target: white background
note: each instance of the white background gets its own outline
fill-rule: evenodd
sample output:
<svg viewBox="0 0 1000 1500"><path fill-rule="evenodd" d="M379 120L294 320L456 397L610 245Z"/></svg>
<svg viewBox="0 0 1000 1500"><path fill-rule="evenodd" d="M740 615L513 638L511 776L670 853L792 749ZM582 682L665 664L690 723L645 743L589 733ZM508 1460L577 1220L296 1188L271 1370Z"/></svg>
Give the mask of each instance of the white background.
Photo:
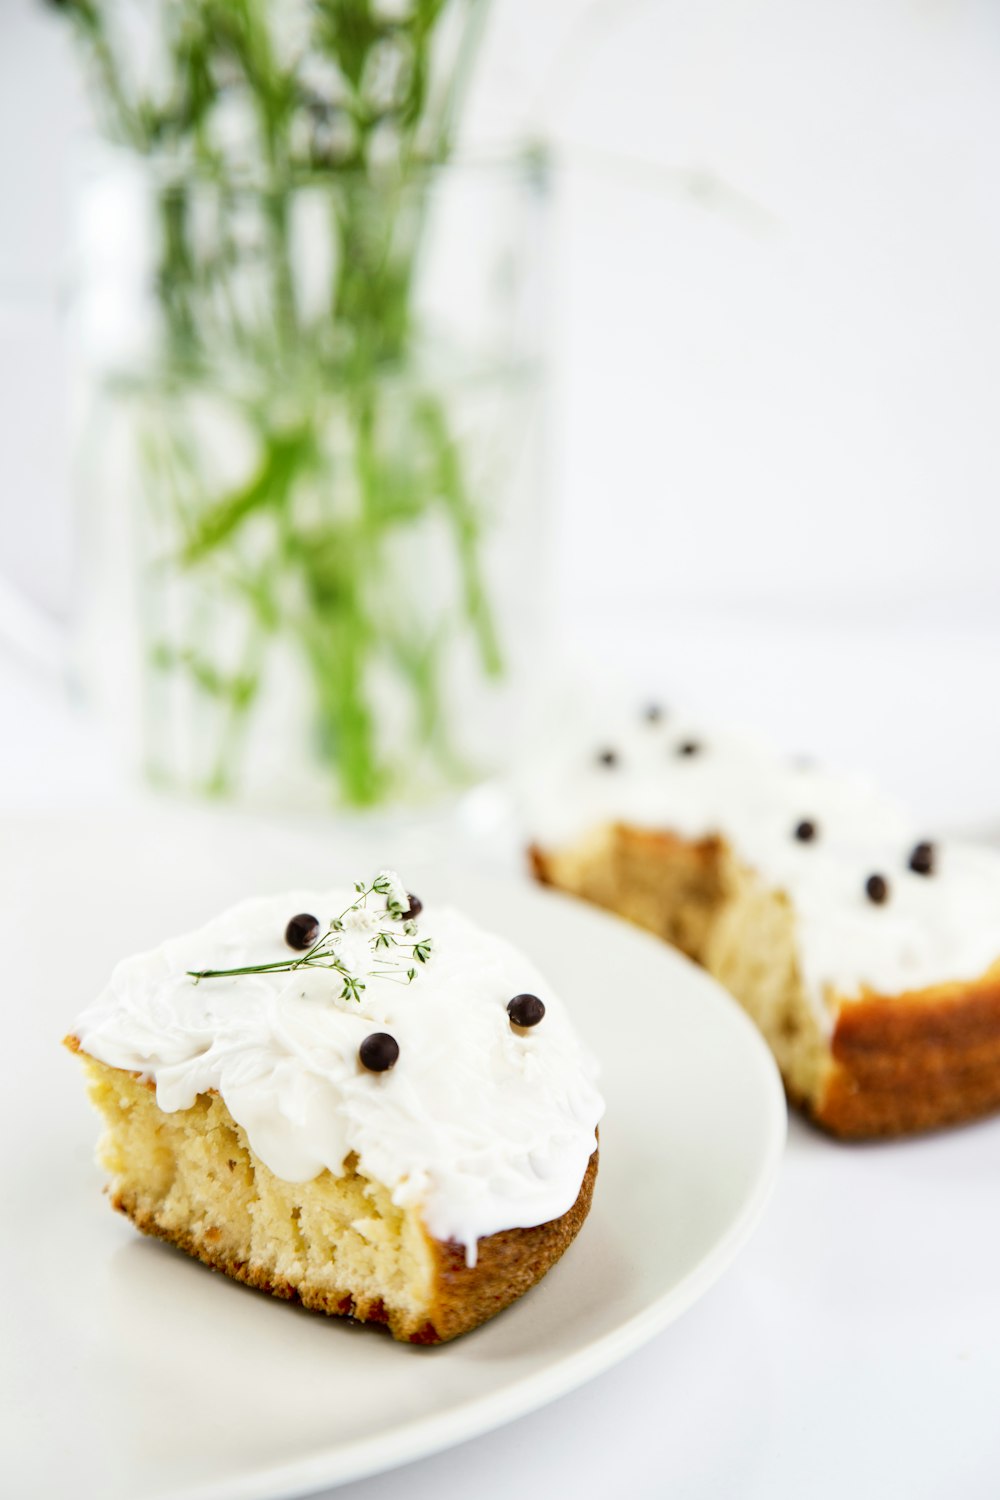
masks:
<svg viewBox="0 0 1000 1500"><path fill-rule="evenodd" d="M594 680L617 673L755 722L788 744L870 766L941 822L1000 829L998 400L1000 396L1000 11L987 0L655 0L651 3L497 0L474 126L482 135L541 128L560 147L553 288L553 498L559 518L553 598L563 654ZM750 1250L718 1290L639 1357L554 1407L450 1454L354 1487L358 1500L549 1493L688 1497L993 1496L1000 1491L996 1282L998 1127L989 1125L927 1142L844 1152L795 1127L777 1202ZM73 143L87 116L60 24L33 0L0 0L0 573L57 620L72 616L75 564L68 481L65 355L59 312L72 219ZM96 731L67 711L17 654L0 647L0 691L2 802L50 805L113 796Z"/></svg>

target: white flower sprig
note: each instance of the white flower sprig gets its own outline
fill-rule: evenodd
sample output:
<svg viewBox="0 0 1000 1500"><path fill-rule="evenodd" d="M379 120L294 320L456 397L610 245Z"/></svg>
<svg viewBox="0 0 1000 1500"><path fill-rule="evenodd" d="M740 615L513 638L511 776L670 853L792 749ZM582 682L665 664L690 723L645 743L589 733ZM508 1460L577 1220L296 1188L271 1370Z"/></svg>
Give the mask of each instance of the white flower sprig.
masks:
<svg viewBox="0 0 1000 1500"><path fill-rule="evenodd" d="M427 964L431 955L431 938L418 938L416 921L406 916L410 900L396 874L383 870L370 884L355 883L357 899L330 922L326 930L310 948L298 956L269 963L232 968L186 971L195 982L205 979L263 973L292 972L304 967L335 970L342 979L341 999L359 1002L367 978L382 978L409 985L417 976L417 965ZM367 900L374 895L386 898L383 910L369 909ZM374 955L375 968L366 970L363 976L357 972L368 953ZM402 927L395 930L383 924L386 918Z"/></svg>

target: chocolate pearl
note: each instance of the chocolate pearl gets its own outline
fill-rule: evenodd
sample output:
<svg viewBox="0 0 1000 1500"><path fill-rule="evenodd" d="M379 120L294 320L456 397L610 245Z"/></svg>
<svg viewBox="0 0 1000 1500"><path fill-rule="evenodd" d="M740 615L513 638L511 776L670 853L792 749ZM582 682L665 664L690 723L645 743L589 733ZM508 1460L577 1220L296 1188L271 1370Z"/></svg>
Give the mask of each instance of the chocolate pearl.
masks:
<svg viewBox="0 0 1000 1500"><path fill-rule="evenodd" d="M507 1005L507 1011L512 1025L524 1028L529 1028L538 1024L545 1015L545 1006L539 997L529 993L522 993L512 998Z"/></svg>
<svg viewBox="0 0 1000 1500"><path fill-rule="evenodd" d="M869 900L876 904L884 904L889 898L889 886L887 880L880 874L875 873L868 877L865 888Z"/></svg>
<svg viewBox="0 0 1000 1500"><path fill-rule="evenodd" d="M617 765L618 761L618 756L617 752L609 748L600 752L597 758L600 764L606 767L611 768Z"/></svg>
<svg viewBox="0 0 1000 1500"><path fill-rule="evenodd" d="M412 893L408 893L408 905L401 915L403 920L409 920L414 919L419 915L423 908L423 904L421 900Z"/></svg>
<svg viewBox="0 0 1000 1500"><path fill-rule="evenodd" d="M684 741L677 748L677 755L687 757L693 756L701 752L702 746L700 742L696 741Z"/></svg>
<svg viewBox="0 0 1000 1500"><path fill-rule="evenodd" d="M359 1059L364 1068L373 1072L385 1072L392 1068L398 1060L400 1050L397 1040L389 1033L372 1033L364 1039L359 1049Z"/></svg>
<svg viewBox="0 0 1000 1500"><path fill-rule="evenodd" d="M652 724L660 723L664 716L664 711L661 705L655 703L651 703L645 707L643 716L646 722Z"/></svg>
<svg viewBox="0 0 1000 1500"><path fill-rule="evenodd" d="M311 914L301 913L292 917L288 923L285 932L285 941L288 946L296 950L305 950L311 948L319 937L320 927L318 919Z"/></svg>
<svg viewBox="0 0 1000 1500"><path fill-rule="evenodd" d="M936 850L933 844L925 841L917 843L910 854L909 862L909 869L915 873L924 876L930 876L934 871Z"/></svg>
<svg viewBox="0 0 1000 1500"><path fill-rule="evenodd" d="M794 831L794 836L798 841L807 843L815 840L818 835L818 829L816 824L811 820L806 819L799 822Z"/></svg>

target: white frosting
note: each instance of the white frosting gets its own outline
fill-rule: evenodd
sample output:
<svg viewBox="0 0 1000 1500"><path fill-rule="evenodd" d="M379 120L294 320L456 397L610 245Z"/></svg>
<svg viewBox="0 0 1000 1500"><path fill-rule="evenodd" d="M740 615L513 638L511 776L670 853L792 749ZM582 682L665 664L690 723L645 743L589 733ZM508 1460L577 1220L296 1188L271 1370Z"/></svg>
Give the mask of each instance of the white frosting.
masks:
<svg viewBox="0 0 1000 1500"><path fill-rule="evenodd" d="M903 810L862 779L784 761L754 741L667 715L654 724L638 716L595 740L556 754L524 787L524 816L530 836L543 847L557 848L613 820L671 832L694 839L717 834L771 885L786 892L796 908L801 976L821 1018L828 1024L827 991L854 998L866 987L889 994L982 975L1000 956L1000 856L982 847L935 842L935 874L923 877L907 868L914 843L926 837ZM875 872L884 876L890 887L888 902L877 906L866 896L866 879ZM798 842L793 831L804 819L814 822L819 834L813 842ZM699 743L699 753L683 756L677 750L686 740ZM604 748L615 751L615 765L604 766L598 757Z"/></svg>
<svg viewBox="0 0 1000 1500"><path fill-rule="evenodd" d="M515 947L449 908L422 911L416 936L432 938L432 956L411 984L370 976L358 1002L341 999L342 978L327 968L192 981L186 971L259 964L293 957L282 936L292 914L310 911L325 924L356 898L342 891L300 891L242 902L200 929L119 963L106 990L81 1017L75 1031L85 1052L112 1066L137 1071L155 1081L158 1106L168 1112L188 1108L200 1093L216 1089L262 1160L280 1178L304 1182L326 1168L337 1174L352 1151L362 1173L386 1185L399 1205L417 1205L431 1235L463 1244L472 1265L478 1238L500 1230L537 1225L562 1215L576 1201L604 1106L594 1083L597 1068L577 1038L564 1007L537 969ZM357 1060L360 1043L374 1031L387 1031L399 1042L400 1056L392 1071L371 1074ZM522 1035L513 1031L505 1008L510 998L525 991L537 994L547 1007L542 1022ZM363 923L348 923L344 944L365 974L372 959Z"/></svg>

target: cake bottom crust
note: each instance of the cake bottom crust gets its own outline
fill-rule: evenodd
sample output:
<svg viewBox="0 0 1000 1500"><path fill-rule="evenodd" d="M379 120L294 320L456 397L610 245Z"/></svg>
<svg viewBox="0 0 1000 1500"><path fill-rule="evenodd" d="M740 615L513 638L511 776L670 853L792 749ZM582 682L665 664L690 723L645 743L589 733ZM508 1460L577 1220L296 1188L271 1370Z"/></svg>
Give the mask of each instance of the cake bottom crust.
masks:
<svg viewBox="0 0 1000 1500"><path fill-rule="evenodd" d="M382 1298L357 1297L349 1292L330 1292L305 1280L297 1283L274 1277L266 1266L235 1257L213 1242L211 1229L203 1234L161 1226L154 1214L123 1193L111 1196L112 1207L126 1215L141 1233L160 1239L213 1269L256 1289L328 1315L386 1325L396 1339L416 1345L436 1345L466 1333L495 1316L536 1284L563 1254L577 1234L590 1208L599 1161L595 1150L575 1204L561 1218L533 1228L502 1231L479 1241L476 1266L466 1266L465 1247L454 1242L428 1240L435 1263L434 1294L424 1317L416 1321L394 1316Z"/></svg>
<svg viewBox="0 0 1000 1500"><path fill-rule="evenodd" d="M190 1110L167 1114L159 1109L152 1086L128 1071L112 1068L83 1053L75 1037L66 1043L81 1054L90 1079L92 1097L109 1124L101 1158L113 1175L109 1193L113 1207L127 1216L142 1233L159 1238L235 1280L316 1311L386 1325L395 1339L419 1345L440 1344L476 1327L504 1309L540 1280L572 1243L590 1209L598 1167L598 1150L591 1156L576 1201L562 1217L534 1227L508 1229L478 1240L476 1265L467 1266L465 1245L435 1239L424 1230L416 1210L396 1210L385 1187L367 1182L350 1161L342 1179L325 1172L310 1184L286 1184L275 1178L255 1154L218 1094L200 1096ZM291 1276L280 1270L278 1252L262 1251L254 1240L253 1217L288 1210L295 1239L309 1239L307 1220L295 1203L325 1191L335 1206L342 1185L356 1199L372 1193L372 1214L382 1214L381 1229L397 1261L409 1267L409 1283L395 1294L377 1295L334 1269L336 1244L329 1262L315 1256ZM202 1174L184 1176L190 1142L217 1155L222 1191L215 1193ZM250 1212L226 1206L224 1191L240 1184ZM322 1222L323 1198L312 1211L314 1224ZM179 1180L184 1188L178 1201L172 1191ZM140 1154L151 1141L152 1154ZM217 1149L205 1142L223 1140Z"/></svg>

